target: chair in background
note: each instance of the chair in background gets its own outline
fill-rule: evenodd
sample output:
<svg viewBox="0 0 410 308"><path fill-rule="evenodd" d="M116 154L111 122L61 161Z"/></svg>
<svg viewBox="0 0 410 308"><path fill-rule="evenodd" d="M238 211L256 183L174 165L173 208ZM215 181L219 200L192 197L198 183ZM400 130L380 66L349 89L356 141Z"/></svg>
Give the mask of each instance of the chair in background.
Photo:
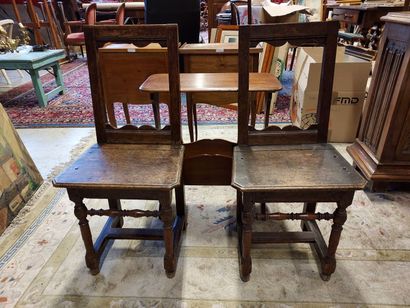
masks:
<svg viewBox="0 0 410 308"><path fill-rule="evenodd" d="M145 0L145 24L152 24L177 23L179 32L179 41L182 43L199 43L200 19L200 0L181 0L177 1L173 0Z"/></svg>
<svg viewBox="0 0 410 308"><path fill-rule="evenodd" d="M97 138L98 144L92 146L76 161L57 177L53 180L54 186L67 188L69 198L75 204L74 213L78 219L86 251L86 265L94 275L99 273L104 258L114 239L163 240L165 249L164 266L167 276L172 278L175 274L182 231L186 224L184 190L181 179L184 148L182 144L180 117L180 96L177 30L177 25L135 25L129 26L101 25L99 26L85 26L86 47ZM139 127L130 125L120 128L113 128L108 121L105 99L101 85L100 49L108 42L133 44L137 46L145 46L149 43L157 43L167 48L169 85L170 83L170 125L160 130L147 125ZM127 216L136 218L145 217L160 218L163 224L161 229L123 227L123 218ZM120 199L159 200L158 209L150 210L136 208L125 210L121 208ZM99 236L94 244L87 216L109 216ZM108 199L109 209L88 209L83 202L84 198ZM176 199L176 218L173 220L172 194L175 189Z"/></svg>
<svg viewBox="0 0 410 308"><path fill-rule="evenodd" d="M80 47L81 54L84 58L83 48L85 41L84 32L82 32L82 27L85 25L92 25L96 24L96 19L97 7L96 3L93 3L87 7L84 20L67 21L65 17L62 5L59 6L62 11L64 20L66 20L64 24L65 30L64 39L64 43L66 47L66 50L68 57L70 54L69 46L76 46ZM125 9L125 2L117 9L115 20L108 20L99 22L99 24L112 24L123 25L124 21ZM81 31L79 32L72 32L72 27L75 27Z"/></svg>
<svg viewBox="0 0 410 308"><path fill-rule="evenodd" d="M0 20L0 27L4 28L4 29L7 33L8 38L12 38L13 29L14 21L10 19L3 19L5 20ZM5 69L1 69L0 71L5 79L6 83L9 85L13 84L7 74L6 70ZM24 76L21 71L22 70L17 70L17 71L22 79Z"/></svg>
<svg viewBox="0 0 410 308"><path fill-rule="evenodd" d="M321 276L323 280L329 280L336 267L335 255L343 227L347 217L346 209L352 202L355 190L363 189L366 182L354 169L327 141L337 40L338 22L315 22L302 24L277 24L240 27L239 55L240 59L239 79L238 146L234 148L232 185L238 191L237 208L237 223L239 243L240 275L243 281L249 280L252 267L251 252L251 244L274 243L310 243L315 249L321 263ZM249 46L260 41L266 42L274 46L279 46L286 42L296 46L323 46L323 57L318 98L317 118L319 122L305 130L292 126L281 128L272 125L262 130L256 130L249 126ZM264 221L289 219L302 221L302 232L253 232L253 223L255 219ZM305 202L302 213L291 213L269 212L265 202ZM333 220L328 247L315 220ZM316 212L316 202L333 202L338 205L333 213ZM255 211L255 203L261 203L261 212Z"/></svg>

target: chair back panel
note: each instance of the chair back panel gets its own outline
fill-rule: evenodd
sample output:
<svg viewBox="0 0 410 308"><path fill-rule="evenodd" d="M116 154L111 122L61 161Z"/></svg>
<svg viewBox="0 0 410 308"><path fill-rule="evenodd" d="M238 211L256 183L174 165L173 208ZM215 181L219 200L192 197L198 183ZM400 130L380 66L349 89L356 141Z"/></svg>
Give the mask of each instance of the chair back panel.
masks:
<svg viewBox="0 0 410 308"><path fill-rule="evenodd" d="M334 71L339 23L334 21L328 22L296 23L255 25L240 26L239 35L239 76L239 88L238 99L239 103L238 122L238 141L239 145L288 144L313 143L322 143L327 142L328 127L332 93ZM317 110L317 125L310 126L306 131L294 126L286 127L282 129L276 126L269 126L262 130L257 130L249 126L249 101L250 97L249 92L249 48L260 42L265 42L275 46L281 46L287 42L294 46L312 46L323 47L323 52Z"/></svg>
<svg viewBox="0 0 410 308"><path fill-rule="evenodd" d="M157 144L181 144L180 103L180 87L178 53L178 30L177 25L173 24L167 25L129 25L119 26L115 25L85 26L84 31L86 39L86 46L93 104L97 139L98 143L134 143ZM120 128L115 128L110 125L107 114L107 103L104 91L102 73L102 62L103 58L100 54L99 49L108 43L115 43L122 44L126 43L133 44L138 47L144 47L152 43L156 43L167 50L166 54L167 58L170 89L169 92L170 100L169 104L170 126L166 126L161 130L157 130L153 127L146 125L139 127L131 125L127 125ZM136 83L135 91L139 90ZM125 75L130 72L124 72ZM122 78L119 74L118 78Z"/></svg>

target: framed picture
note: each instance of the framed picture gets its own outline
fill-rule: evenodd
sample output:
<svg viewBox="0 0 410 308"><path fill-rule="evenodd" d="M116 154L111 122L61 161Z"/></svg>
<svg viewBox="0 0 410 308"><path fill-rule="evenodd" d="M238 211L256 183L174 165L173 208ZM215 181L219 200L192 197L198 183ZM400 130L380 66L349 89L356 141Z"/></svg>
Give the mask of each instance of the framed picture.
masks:
<svg viewBox="0 0 410 308"><path fill-rule="evenodd" d="M239 38L238 35L237 30L235 35L235 33L228 33L231 32L236 32L234 31L223 31L221 35L221 43L237 43Z"/></svg>
<svg viewBox="0 0 410 308"><path fill-rule="evenodd" d="M0 235L11 222L11 221L17 214L30 198L35 191L41 184L43 180L40 174L18 135L1 103L0 105Z"/></svg>

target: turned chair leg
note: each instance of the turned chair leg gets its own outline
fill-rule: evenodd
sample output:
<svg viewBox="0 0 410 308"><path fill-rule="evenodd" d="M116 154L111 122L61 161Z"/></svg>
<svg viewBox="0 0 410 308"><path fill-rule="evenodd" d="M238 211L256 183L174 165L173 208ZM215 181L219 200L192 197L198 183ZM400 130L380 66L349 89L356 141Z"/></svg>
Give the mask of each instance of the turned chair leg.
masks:
<svg viewBox="0 0 410 308"><path fill-rule="evenodd" d="M242 194L238 189L237 191L237 198L236 215L236 220L238 236L239 238L240 225L241 227L242 221L242 210L243 206L242 201Z"/></svg>
<svg viewBox="0 0 410 308"><path fill-rule="evenodd" d="M330 279L331 274L335 271L336 265L336 261L335 256L336 252L339 242L342 230L343 230L343 225L347 219L346 208L351 204L351 200L350 202L338 202L337 207L334 213L332 229L331 232L327 252L324 259L322 261L322 267L321 278L326 281Z"/></svg>
<svg viewBox="0 0 410 308"><path fill-rule="evenodd" d="M166 197L160 200L160 217L163 223L163 236L165 249L164 262L164 267L166 274L168 278L172 278L175 276L176 268L176 257L174 251L174 243L173 222L171 202L172 198L172 194L170 192Z"/></svg>
<svg viewBox="0 0 410 308"><path fill-rule="evenodd" d="M85 246L86 252L85 260L87 266L90 270L91 274L94 275L98 274L100 270L99 267L99 258L98 254L94 250L92 236L91 232L87 218L87 209L84 203L82 197L77 199L70 199L75 203L74 212L75 215L79 221L79 224L83 241Z"/></svg>
<svg viewBox="0 0 410 308"><path fill-rule="evenodd" d="M242 212L241 219L241 228L239 240L239 249L240 271L240 276L242 281L247 282L250 278L250 274L252 270L252 262L250 253L251 249L252 237L252 227L253 217L254 203L247 200L244 195L243 202Z"/></svg>
<svg viewBox="0 0 410 308"><path fill-rule="evenodd" d="M186 230L187 224L187 218L185 208L185 195L184 186L181 182L181 185L175 189L176 203L176 212L179 217L183 218L183 230Z"/></svg>

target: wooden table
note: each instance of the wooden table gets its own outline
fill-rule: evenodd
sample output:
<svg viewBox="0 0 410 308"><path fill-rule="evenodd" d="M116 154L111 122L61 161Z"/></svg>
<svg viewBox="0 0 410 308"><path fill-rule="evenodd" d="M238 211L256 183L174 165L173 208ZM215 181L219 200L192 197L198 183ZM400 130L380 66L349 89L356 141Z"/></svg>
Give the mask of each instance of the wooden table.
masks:
<svg viewBox="0 0 410 308"><path fill-rule="evenodd" d="M27 54L9 53L0 56L0 69L8 69L17 70L15 69L27 70L31 77L40 107L46 107L48 100L56 94L64 94L64 85L59 63L60 60L65 58L65 52L61 49L56 50L50 50L39 52L31 52ZM39 73L40 70L49 69L47 68L52 68L56 81L57 87L49 92L45 94L41 81Z"/></svg>
<svg viewBox="0 0 410 308"><path fill-rule="evenodd" d="M238 73L182 73L180 76L180 84L181 92L191 93L198 92L204 93L209 92L238 92ZM249 82L249 92L267 92L272 93L281 90L282 86L278 79L273 74L267 73L250 73ZM161 93L169 91L168 74L153 74L138 88L142 91L154 93Z"/></svg>
<svg viewBox="0 0 410 308"><path fill-rule="evenodd" d="M233 148L236 144L225 140L217 139L214 140L205 139L185 144L185 148L183 168L183 180L185 185L231 185L232 168ZM220 92L238 92L238 73L182 73L180 76L180 86L181 92L192 93ZM274 75L267 73L250 73L249 88L249 92L265 92L269 94L281 90L282 86ZM158 94L169 91L168 74L153 74L140 86L140 90Z"/></svg>

